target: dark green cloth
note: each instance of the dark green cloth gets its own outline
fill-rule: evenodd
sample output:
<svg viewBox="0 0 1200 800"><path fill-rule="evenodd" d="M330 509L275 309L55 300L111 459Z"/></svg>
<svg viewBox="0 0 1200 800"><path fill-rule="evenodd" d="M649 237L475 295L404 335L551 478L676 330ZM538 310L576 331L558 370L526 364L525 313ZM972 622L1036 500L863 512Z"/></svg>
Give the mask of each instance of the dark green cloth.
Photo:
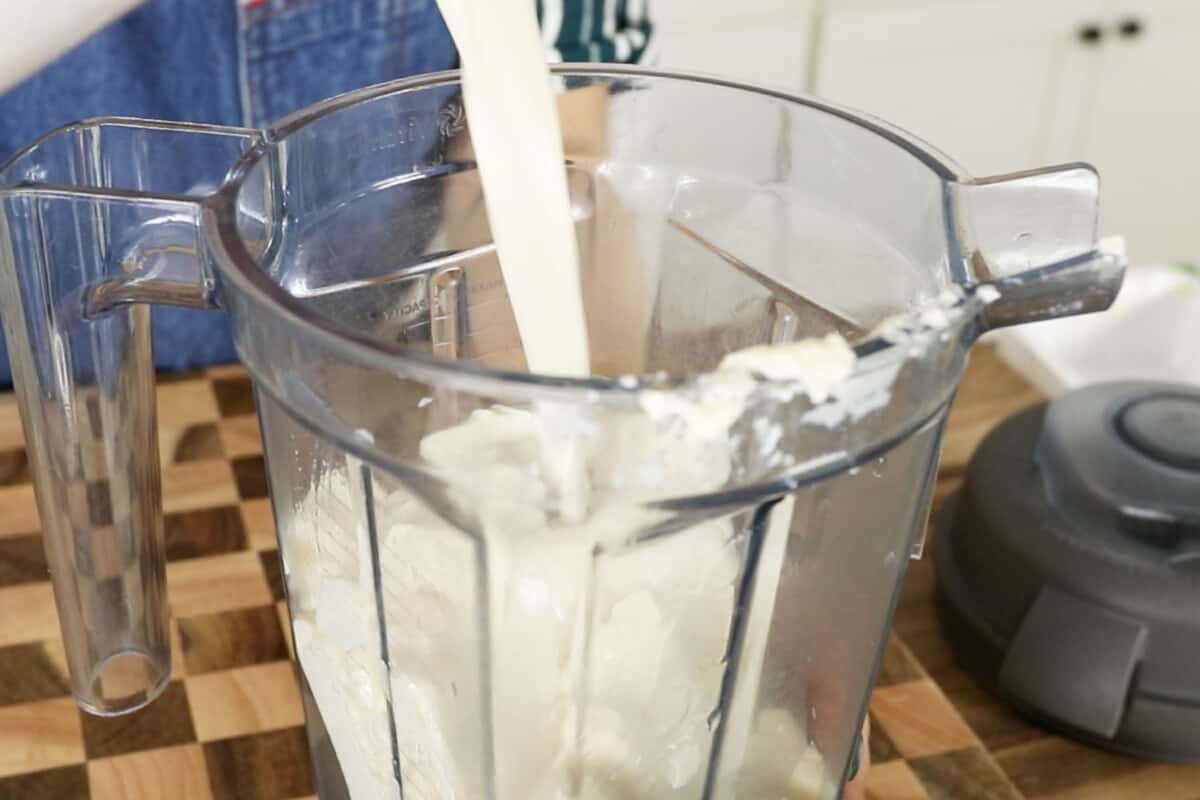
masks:
<svg viewBox="0 0 1200 800"><path fill-rule="evenodd" d="M537 0L539 18L546 36L551 59L566 62L641 62L653 53L652 41L653 29L647 10L648 0Z"/></svg>

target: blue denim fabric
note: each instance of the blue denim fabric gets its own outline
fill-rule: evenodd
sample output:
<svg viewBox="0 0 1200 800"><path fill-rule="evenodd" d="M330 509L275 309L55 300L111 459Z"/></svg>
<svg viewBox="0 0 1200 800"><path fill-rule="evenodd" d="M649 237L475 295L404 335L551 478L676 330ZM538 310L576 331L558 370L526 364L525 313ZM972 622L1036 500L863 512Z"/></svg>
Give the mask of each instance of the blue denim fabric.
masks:
<svg viewBox="0 0 1200 800"><path fill-rule="evenodd" d="M289 113L333 95L378 82L453 67L458 56L433 0L270 0L240 8L237 0L152 0L94 36L27 81L0 97L0 162L45 133L67 123L95 116L127 116L229 125L264 126ZM155 363L159 368L176 369L229 361L236 357L225 314L156 306L153 313ZM6 351L0 348L0 385L11 386L11 374Z"/></svg>

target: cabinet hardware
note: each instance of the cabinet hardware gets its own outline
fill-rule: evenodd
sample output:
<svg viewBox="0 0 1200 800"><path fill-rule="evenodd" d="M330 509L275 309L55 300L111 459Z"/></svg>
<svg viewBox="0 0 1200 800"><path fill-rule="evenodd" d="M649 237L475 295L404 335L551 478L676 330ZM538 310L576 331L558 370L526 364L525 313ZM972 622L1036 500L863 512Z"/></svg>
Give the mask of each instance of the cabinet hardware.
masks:
<svg viewBox="0 0 1200 800"><path fill-rule="evenodd" d="M1140 19L1135 18L1128 18L1121 21L1118 26L1118 31L1121 37L1128 39L1137 38L1142 34L1144 27Z"/></svg>

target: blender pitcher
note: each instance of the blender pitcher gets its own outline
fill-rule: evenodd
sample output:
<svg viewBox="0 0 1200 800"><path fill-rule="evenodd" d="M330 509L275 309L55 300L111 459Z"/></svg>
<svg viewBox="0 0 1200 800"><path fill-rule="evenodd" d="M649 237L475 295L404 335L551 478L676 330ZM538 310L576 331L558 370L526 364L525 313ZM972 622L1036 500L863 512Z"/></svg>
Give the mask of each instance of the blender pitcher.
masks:
<svg viewBox="0 0 1200 800"><path fill-rule="evenodd" d="M886 124L815 100L719 80L631 68L575 66L555 70L563 89L596 113L565 120L564 139L595 377L575 380L529 373L488 231L455 73L419 77L334 98L263 132L110 118L65 127L20 153L0 171L0 300L75 697L92 714L122 714L152 701L169 678L168 626L149 318L152 303L226 309L256 392L318 791L323 799L835 798L844 778L908 557L920 549L944 422L971 343L988 328L1107 308L1119 286L1124 256L1096 240L1098 176L1081 164L975 181L937 152ZM765 343L780 345L795 375L760 368L731 379L723 357ZM587 487L582 504L551 477L547 456L575 462ZM832 363L841 370L823 384L805 371Z"/></svg>

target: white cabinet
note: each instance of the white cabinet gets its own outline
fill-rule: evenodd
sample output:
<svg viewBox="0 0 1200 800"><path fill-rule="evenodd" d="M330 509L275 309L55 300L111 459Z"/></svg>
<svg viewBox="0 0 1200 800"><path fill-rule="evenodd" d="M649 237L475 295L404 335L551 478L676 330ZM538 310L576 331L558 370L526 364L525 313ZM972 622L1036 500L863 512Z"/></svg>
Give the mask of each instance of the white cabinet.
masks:
<svg viewBox="0 0 1200 800"><path fill-rule="evenodd" d="M1134 262L1200 261L1200 46L1200 3L1196 0L1142 0L1121 5L1111 2L1105 41L1097 49L1098 60L1091 97L1077 125L1075 156L1096 165L1102 178L1102 229L1124 234Z"/></svg>
<svg viewBox="0 0 1200 800"><path fill-rule="evenodd" d="M827 0L808 88L831 100L867 110L935 144L976 176L988 175L1066 161L1087 161L1097 166L1102 178L1102 232L1124 234L1135 262L1200 261L1200 148L1196 145L1200 117L1200 0Z"/></svg>
<svg viewBox="0 0 1200 800"><path fill-rule="evenodd" d="M705 73L795 91L803 90L808 69L809 46L813 36L818 0L655 0L652 6L657 29L658 64L663 67Z"/></svg>
<svg viewBox="0 0 1200 800"><path fill-rule="evenodd" d="M987 175L1027 168L1035 163L1046 138L1047 118L1055 99L1050 79L1076 45L1075 26L1096 0L957 0L953 2L831 4L822 24L819 53L809 85L813 92L834 101L865 110L903 128L937 146L975 175Z"/></svg>
<svg viewBox="0 0 1200 800"><path fill-rule="evenodd" d="M662 65L717 74L812 93L883 118L932 143L977 177L1072 161L1093 162L1102 176L1102 232L1124 234L1135 262L1200 261L1200 44L1200 0L738 0L654 0Z"/></svg>

